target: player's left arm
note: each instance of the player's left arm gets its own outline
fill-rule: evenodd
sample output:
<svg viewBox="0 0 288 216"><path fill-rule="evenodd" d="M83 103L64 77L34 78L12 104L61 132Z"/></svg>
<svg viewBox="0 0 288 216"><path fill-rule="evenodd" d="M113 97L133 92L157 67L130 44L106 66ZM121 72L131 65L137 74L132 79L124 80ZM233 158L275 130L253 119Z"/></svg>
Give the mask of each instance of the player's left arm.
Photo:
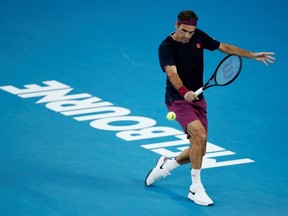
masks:
<svg viewBox="0 0 288 216"><path fill-rule="evenodd" d="M218 49L222 52L228 54L235 54L239 56L248 58L256 60L261 61L267 66L268 66L268 63L274 63L275 58L271 55L274 55L274 52L253 52L242 49L233 45L222 43L220 43L220 45Z"/></svg>

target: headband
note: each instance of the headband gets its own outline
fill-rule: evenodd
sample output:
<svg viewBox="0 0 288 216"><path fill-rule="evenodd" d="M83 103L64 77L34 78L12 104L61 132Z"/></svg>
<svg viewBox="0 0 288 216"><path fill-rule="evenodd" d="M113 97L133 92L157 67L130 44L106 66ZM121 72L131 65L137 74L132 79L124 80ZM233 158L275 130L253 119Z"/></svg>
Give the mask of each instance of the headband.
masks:
<svg viewBox="0 0 288 216"><path fill-rule="evenodd" d="M183 24L195 26L197 25L197 20L195 19L189 18L191 19L182 20L178 19L178 23L181 24Z"/></svg>

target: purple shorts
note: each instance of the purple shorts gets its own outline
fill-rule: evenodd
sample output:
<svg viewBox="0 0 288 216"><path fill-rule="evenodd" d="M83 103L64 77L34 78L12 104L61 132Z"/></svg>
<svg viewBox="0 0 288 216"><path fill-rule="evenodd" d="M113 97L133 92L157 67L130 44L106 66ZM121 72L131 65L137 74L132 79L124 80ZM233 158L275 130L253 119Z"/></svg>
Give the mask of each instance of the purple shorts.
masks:
<svg viewBox="0 0 288 216"><path fill-rule="evenodd" d="M184 100L179 100L171 101L169 106L167 103L166 105L169 111L172 111L176 113L176 119L186 133L187 125L193 121L198 120L202 123L206 130L207 131L208 126L206 113L207 105L205 99L201 99L201 100L190 103Z"/></svg>

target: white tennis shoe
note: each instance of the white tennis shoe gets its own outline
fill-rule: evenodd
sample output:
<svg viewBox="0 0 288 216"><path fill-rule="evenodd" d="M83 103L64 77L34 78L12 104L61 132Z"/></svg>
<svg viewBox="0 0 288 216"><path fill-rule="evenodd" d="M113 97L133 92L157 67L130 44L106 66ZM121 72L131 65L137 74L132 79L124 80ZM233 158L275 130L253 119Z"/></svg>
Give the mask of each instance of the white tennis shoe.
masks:
<svg viewBox="0 0 288 216"><path fill-rule="evenodd" d="M161 178L165 178L167 175L171 175L171 173L166 170L163 166L169 159L167 157L163 156L161 156L158 160L155 167L147 174L145 181L145 185L148 186L152 185L155 182Z"/></svg>
<svg viewBox="0 0 288 216"><path fill-rule="evenodd" d="M188 198L193 201L197 204L207 206L213 205L213 201L212 200L207 194L205 191L204 187L201 185L195 187L191 185L190 188L188 195Z"/></svg>

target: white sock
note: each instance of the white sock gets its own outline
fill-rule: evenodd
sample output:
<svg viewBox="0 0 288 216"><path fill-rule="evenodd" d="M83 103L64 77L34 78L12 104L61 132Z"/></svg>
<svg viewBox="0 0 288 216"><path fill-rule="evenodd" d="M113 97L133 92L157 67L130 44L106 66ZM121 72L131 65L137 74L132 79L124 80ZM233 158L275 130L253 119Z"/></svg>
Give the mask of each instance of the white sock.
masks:
<svg viewBox="0 0 288 216"><path fill-rule="evenodd" d="M163 165L163 169L164 168L169 172L180 166L180 165L176 160L175 158L174 158L170 160L166 160L168 161Z"/></svg>
<svg viewBox="0 0 288 216"><path fill-rule="evenodd" d="M198 169L191 169L191 176L192 184L193 186L197 186L202 184L201 179L201 169L197 170Z"/></svg>

